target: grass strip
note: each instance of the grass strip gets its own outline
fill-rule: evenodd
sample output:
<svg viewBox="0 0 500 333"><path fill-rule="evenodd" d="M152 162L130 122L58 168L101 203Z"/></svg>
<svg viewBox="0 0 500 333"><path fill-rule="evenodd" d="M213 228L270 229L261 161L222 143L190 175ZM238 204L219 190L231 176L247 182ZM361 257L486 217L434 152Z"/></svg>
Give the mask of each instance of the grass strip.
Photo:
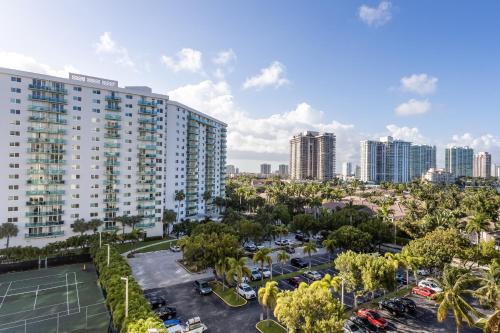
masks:
<svg viewBox="0 0 500 333"><path fill-rule="evenodd" d="M256 324L256 328L259 332L264 333L287 333L286 329L276 322L276 321L269 319L270 320L265 320L261 321Z"/></svg>
<svg viewBox="0 0 500 333"><path fill-rule="evenodd" d="M171 246L173 246L177 244L177 240L173 240L170 242L168 242L155 245L142 249L137 250L138 253L143 253L152 252L156 251L169 250Z"/></svg>
<svg viewBox="0 0 500 333"><path fill-rule="evenodd" d="M222 283L213 281L209 283L214 293L226 303L229 307L240 307L248 303L247 301L236 293L234 289L227 286L223 289Z"/></svg>

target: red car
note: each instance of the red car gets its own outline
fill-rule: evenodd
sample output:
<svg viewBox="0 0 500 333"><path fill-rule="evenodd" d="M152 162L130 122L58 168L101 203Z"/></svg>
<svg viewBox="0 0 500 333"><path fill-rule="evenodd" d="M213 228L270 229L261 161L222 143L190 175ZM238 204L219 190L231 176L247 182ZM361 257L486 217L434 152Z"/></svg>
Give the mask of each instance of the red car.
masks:
<svg viewBox="0 0 500 333"><path fill-rule="evenodd" d="M299 288L297 287L301 284L299 283L306 282L300 277L291 277L293 278L289 278L287 281L288 284L295 288Z"/></svg>
<svg viewBox="0 0 500 333"><path fill-rule="evenodd" d="M387 322L377 311L370 309L363 308L358 310L357 315L359 317L362 319L366 320L372 325L380 329L385 329L387 325Z"/></svg>
<svg viewBox="0 0 500 333"><path fill-rule="evenodd" d="M426 287L422 287L416 286L414 287L413 287L411 292L412 294L422 296L427 298L431 298L435 293L432 289Z"/></svg>

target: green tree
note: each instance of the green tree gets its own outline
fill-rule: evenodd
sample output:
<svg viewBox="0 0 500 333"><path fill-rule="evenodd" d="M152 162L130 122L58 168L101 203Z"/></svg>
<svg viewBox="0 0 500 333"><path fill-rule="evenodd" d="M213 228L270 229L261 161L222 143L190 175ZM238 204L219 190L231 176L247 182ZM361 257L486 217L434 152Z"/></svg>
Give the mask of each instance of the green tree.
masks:
<svg viewBox="0 0 500 333"><path fill-rule="evenodd" d="M290 256L284 251L282 250L278 252L277 257L278 262L281 264L281 274L283 275L284 264L286 264L290 258Z"/></svg>
<svg viewBox="0 0 500 333"><path fill-rule="evenodd" d="M223 290L224 292L225 286L225 278L227 271L229 271L230 268L229 263L229 258L225 257L227 258L220 258L215 265L215 270L216 274L222 278Z"/></svg>
<svg viewBox="0 0 500 333"><path fill-rule="evenodd" d="M175 192L174 200L177 201L177 222L179 221L180 215L180 209L181 203L185 198L186 197L184 191L182 190L180 190Z"/></svg>
<svg viewBox="0 0 500 333"><path fill-rule="evenodd" d="M467 233L474 233L476 236L476 244L477 254L479 254L480 248L481 232L484 231L488 231L490 230L489 223L487 216L483 213L477 213L470 219L469 219L466 225L465 230Z"/></svg>
<svg viewBox="0 0 500 333"><path fill-rule="evenodd" d="M168 235L170 230L169 226L175 222L176 220L176 214L173 210L167 209L166 208L163 212L162 219L163 228L163 232L162 236Z"/></svg>
<svg viewBox="0 0 500 333"><path fill-rule="evenodd" d="M479 288L474 291L474 295L478 298L481 304L486 306L490 308L500 308L500 264L494 262L488 266L488 270L482 272L478 279L479 284Z"/></svg>
<svg viewBox="0 0 500 333"><path fill-rule="evenodd" d="M284 236L288 235L289 231L287 227L283 225L278 225L276 228L276 233L279 235L279 239L281 243L281 241L283 236Z"/></svg>
<svg viewBox="0 0 500 333"><path fill-rule="evenodd" d="M317 252L317 247L315 243L311 241L307 243L306 243L303 248L304 254L307 254L309 258L309 268L311 268L312 264L311 256L312 254Z"/></svg>
<svg viewBox="0 0 500 333"><path fill-rule="evenodd" d="M270 310L275 308L276 306L279 290L277 286L279 284L275 281L270 281L266 283L265 287L261 287L258 291L258 301L266 311L266 316L269 321L270 315ZM267 324L270 325L270 322Z"/></svg>
<svg viewBox="0 0 500 333"><path fill-rule="evenodd" d="M343 333L343 327L344 321L343 316L344 312L342 306L338 300L334 298L329 290L323 287L320 281L316 281L310 285L303 283L293 291L286 291L279 293L274 313L279 322L283 323L290 333L304 332L305 333L321 333L325 332L334 333Z"/></svg>
<svg viewBox="0 0 500 333"><path fill-rule="evenodd" d="M2 225L0 225L0 239L6 238L7 239L6 244L6 249L10 248L9 247L10 238L12 237L16 237L17 236L19 231L17 226L13 223L7 222L6 223L2 223Z"/></svg>
<svg viewBox="0 0 500 333"><path fill-rule="evenodd" d="M71 225L73 233L80 233L81 236L83 236L83 234L89 230L89 225L85 220L81 218L74 221L75 222Z"/></svg>
<svg viewBox="0 0 500 333"><path fill-rule="evenodd" d="M95 219L91 219L88 223L88 229L93 231L94 235L98 230L98 228L102 226L104 224L102 220L93 218Z"/></svg>
<svg viewBox="0 0 500 333"><path fill-rule="evenodd" d="M246 265L246 258L242 258L238 259L234 258L229 258L228 261L229 269L226 274L229 281L233 281L238 284L236 286L242 283L243 278L245 277L249 278L251 276L251 272L250 270ZM236 276L236 280L235 282L235 278Z"/></svg>
<svg viewBox="0 0 500 333"><path fill-rule="evenodd" d="M271 250L268 248L264 248L259 250L254 254L253 259L252 259L254 263L259 263L261 268L261 273L262 271L263 273L264 264L266 264L270 267L271 273L271 280L272 278L272 257L270 256ZM262 272L261 276L261 280L263 281L264 277L264 275Z"/></svg>
<svg viewBox="0 0 500 333"><path fill-rule="evenodd" d="M462 325L464 321L470 326L474 324L474 317L479 317L480 313L468 303L466 296L471 294L471 290L467 290L467 286L476 278L470 273L466 273L459 269L447 266L444 271L441 283L443 291L435 294L435 299L439 304L437 312L437 320L442 322L452 309L454 315L456 327L456 332L459 333Z"/></svg>
<svg viewBox="0 0 500 333"><path fill-rule="evenodd" d="M372 239L371 235L365 232L364 232L353 226L346 225L341 227L332 233L329 238L334 240L338 247L340 247L344 249L351 250L358 252L362 252L367 251L370 247Z"/></svg>
<svg viewBox="0 0 500 333"><path fill-rule="evenodd" d="M331 256L335 251L337 247L334 239L325 239L322 243L322 244L327 251L328 253L328 262L331 262Z"/></svg>
<svg viewBox="0 0 500 333"><path fill-rule="evenodd" d="M214 198L214 202L217 208L217 213L220 214L221 212L221 208L224 207L225 203L225 199L222 197L218 196Z"/></svg>

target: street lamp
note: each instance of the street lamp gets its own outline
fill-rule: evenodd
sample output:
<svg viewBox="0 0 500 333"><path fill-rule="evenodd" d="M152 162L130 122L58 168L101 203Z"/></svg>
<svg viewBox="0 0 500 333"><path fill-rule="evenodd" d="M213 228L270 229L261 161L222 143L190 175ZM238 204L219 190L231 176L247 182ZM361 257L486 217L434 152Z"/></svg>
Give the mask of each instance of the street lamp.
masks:
<svg viewBox="0 0 500 333"><path fill-rule="evenodd" d="M99 248L103 247L102 246L102 233L101 235L102 231L98 231L99 233Z"/></svg>
<svg viewBox="0 0 500 333"><path fill-rule="evenodd" d="M106 244L107 246L107 265L109 268L110 262L110 244Z"/></svg>
<svg viewBox="0 0 500 333"><path fill-rule="evenodd" d="M125 316L127 319L128 315L128 277L121 277L121 280L125 281Z"/></svg>

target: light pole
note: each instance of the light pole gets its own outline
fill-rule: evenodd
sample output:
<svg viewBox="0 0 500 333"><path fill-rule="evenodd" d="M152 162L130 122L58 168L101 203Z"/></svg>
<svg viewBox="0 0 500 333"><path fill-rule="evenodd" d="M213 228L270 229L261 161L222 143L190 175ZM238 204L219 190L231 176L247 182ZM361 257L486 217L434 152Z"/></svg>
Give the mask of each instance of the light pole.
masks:
<svg viewBox="0 0 500 333"><path fill-rule="evenodd" d="M397 234L396 227L396 221L393 217L391 218L394 226L394 244L397 244L397 239L396 232Z"/></svg>
<svg viewBox="0 0 500 333"><path fill-rule="evenodd" d="M99 231L98 230L99 234L99 248L103 247L102 246L102 235L101 237L102 234L101 233L103 232Z"/></svg>
<svg viewBox="0 0 500 333"><path fill-rule="evenodd" d="M344 305L344 278L341 277L341 303L343 307Z"/></svg>
<svg viewBox="0 0 500 333"><path fill-rule="evenodd" d="M128 277L121 277L121 280L125 281L125 316L127 319L128 315Z"/></svg>
<svg viewBox="0 0 500 333"><path fill-rule="evenodd" d="M109 244L105 244L107 245L107 265L109 268L110 262L110 246Z"/></svg>

